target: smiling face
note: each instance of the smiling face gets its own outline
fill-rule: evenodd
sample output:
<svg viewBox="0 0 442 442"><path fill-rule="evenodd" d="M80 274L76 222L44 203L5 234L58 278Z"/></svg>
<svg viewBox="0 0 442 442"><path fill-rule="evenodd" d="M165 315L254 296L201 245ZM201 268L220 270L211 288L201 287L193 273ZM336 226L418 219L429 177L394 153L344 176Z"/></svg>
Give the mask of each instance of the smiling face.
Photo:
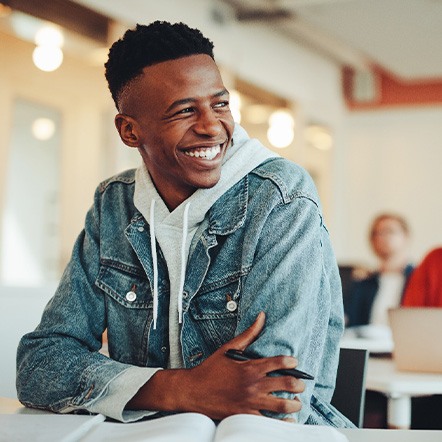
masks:
<svg viewBox="0 0 442 442"><path fill-rule="evenodd" d="M157 189L171 211L191 195L197 188L211 188L219 181L223 159L232 138L234 123L229 107L229 95L223 84L219 71L213 59L207 55L194 55L173 60L162 62L143 69L143 74L132 81L120 100L121 113L116 116L116 126L124 143L132 147L137 147Z"/></svg>

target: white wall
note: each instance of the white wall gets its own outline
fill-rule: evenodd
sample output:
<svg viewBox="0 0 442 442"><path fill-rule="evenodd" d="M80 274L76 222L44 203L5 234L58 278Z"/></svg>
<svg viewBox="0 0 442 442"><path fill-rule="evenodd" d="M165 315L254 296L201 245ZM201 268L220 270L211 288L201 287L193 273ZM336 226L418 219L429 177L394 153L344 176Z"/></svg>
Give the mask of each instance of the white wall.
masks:
<svg viewBox="0 0 442 442"><path fill-rule="evenodd" d="M435 107L403 108L373 111L361 111L350 113L346 116L343 131L343 138L336 152L335 164L336 168L334 202L334 236L337 255L341 262L359 262L373 264L373 257L367 243L367 233L371 219L380 211L394 211L404 215L411 225L412 235L411 256L415 261L420 260L425 252L436 245L442 245L442 200L441 196L442 182L441 166L442 162L442 106Z"/></svg>
<svg viewBox="0 0 442 442"><path fill-rule="evenodd" d="M16 97L52 108L60 113L62 122L61 135L61 143L59 147L60 165L60 187L61 210L60 217L62 258L65 263L70 254L73 242L83 224L86 210L92 203L93 192L98 181L104 178L103 173L104 142L103 137L103 114L113 105L105 84L103 67L94 67L79 59L72 58L67 53L60 69L54 72L46 73L38 70L32 63L32 55L33 45L8 36L0 33L1 44L0 57L0 107L2 111L0 122L0 225L5 202L6 175L10 158L12 118ZM42 179L45 175L45 170L37 171Z"/></svg>

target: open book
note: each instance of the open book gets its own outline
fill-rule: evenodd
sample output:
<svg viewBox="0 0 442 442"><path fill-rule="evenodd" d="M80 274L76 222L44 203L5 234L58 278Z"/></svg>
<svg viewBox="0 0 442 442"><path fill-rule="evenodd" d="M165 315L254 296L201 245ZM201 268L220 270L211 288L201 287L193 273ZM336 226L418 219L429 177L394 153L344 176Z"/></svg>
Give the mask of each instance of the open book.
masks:
<svg viewBox="0 0 442 442"><path fill-rule="evenodd" d="M250 442L348 442L347 437L334 428L326 426L318 426L300 425L260 416L242 414L231 416L221 421L218 426L209 418L203 414L193 413L183 413L150 420L131 423L100 422L100 415L93 417L89 416L45 414L39 415L0 415L0 440L19 441L58 442L62 441L79 442Z"/></svg>

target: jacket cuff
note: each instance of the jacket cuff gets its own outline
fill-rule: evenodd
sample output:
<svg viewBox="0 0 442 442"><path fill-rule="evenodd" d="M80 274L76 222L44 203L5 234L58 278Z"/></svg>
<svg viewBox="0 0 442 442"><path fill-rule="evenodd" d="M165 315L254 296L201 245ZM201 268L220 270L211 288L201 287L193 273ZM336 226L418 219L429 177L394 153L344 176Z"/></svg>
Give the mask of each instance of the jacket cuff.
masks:
<svg viewBox="0 0 442 442"><path fill-rule="evenodd" d="M122 372L108 383L103 393L89 404L85 404L88 411L95 413L100 413L111 418L125 423L132 422L157 413L157 411L147 410L125 410L125 406L135 395L138 391L160 368L141 367L131 366Z"/></svg>

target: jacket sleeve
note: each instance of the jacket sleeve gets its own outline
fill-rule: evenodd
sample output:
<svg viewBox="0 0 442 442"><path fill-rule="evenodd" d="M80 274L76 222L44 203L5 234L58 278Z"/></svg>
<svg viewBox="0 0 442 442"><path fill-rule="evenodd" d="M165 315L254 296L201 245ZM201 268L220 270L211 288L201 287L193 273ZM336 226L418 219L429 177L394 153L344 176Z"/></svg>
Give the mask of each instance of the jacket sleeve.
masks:
<svg viewBox="0 0 442 442"><path fill-rule="evenodd" d="M302 423L306 422L311 412L311 402L317 399L329 405L334 389L339 353L339 343L344 327L341 284L337 265L331 246L328 232L324 226L318 205L312 199L302 196L295 196L290 201L282 202L271 210L260 232L253 263L244 284L240 310L239 333L252 323L259 311L264 310L266 314L266 321L264 330L259 337L250 347L253 352L263 356L269 356L281 354L295 356L298 360L300 369L314 375L316 381L306 381L306 390L300 396L303 407L296 419Z"/></svg>
<svg viewBox="0 0 442 442"><path fill-rule="evenodd" d="M105 302L102 292L94 285L99 269L99 217L100 195L97 190L94 207L87 214L85 228L76 241L71 258L55 294L44 310L40 323L34 331L25 335L20 341L17 353L17 378L16 383L19 400L26 406L63 413L79 410L101 413L118 420L131 421L152 413L148 411L128 411L123 408L138 390L157 370L156 368L138 367L129 365L112 360L99 352L102 342L102 334L106 327L105 318Z"/></svg>

